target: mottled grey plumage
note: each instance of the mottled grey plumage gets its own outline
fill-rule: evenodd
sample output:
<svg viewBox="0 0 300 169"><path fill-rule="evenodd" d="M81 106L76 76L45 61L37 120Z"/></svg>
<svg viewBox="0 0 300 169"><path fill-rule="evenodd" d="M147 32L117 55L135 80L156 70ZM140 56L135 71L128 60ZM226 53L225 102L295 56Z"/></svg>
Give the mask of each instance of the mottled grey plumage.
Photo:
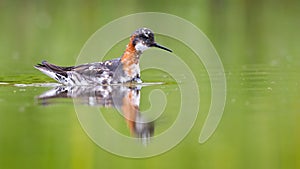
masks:
<svg viewBox="0 0 300 169"><path fill-rule="evenodd" d="M38 69L59 82L65 85L80 85L99 84L103 85L115 83L121 83L119 82L117 77L120 76L116 73L121 72L122 72L122 63L120 62L120 58L116 59L110 60L103 62L90 63L76 66L66 67L62 67L51 64L45 61L44 61L40 64L39 64L34 67ZM121 71L116 71L118 69Z"/></svg>

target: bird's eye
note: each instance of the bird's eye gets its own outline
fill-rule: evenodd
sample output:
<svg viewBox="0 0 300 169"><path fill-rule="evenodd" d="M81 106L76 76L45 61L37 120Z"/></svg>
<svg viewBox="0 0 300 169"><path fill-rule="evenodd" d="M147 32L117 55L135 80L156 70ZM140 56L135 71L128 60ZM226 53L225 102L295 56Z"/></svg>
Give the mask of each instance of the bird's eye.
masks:
<svg viewBox="0 0 300 169"><path fill-rule="evenodd" d="M149 38L147 36L143 34L141 37L141 38L145 40Z"/></svg>

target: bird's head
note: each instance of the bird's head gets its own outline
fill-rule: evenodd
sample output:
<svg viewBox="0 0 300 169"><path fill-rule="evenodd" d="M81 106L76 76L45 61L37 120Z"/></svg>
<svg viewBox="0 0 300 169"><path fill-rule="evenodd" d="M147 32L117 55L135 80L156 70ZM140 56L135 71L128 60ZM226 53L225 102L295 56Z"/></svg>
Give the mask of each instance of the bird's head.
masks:
<svg viewBox="0 0 300 169"><path fill-rule="evenodd" d="M150 29L146 28L139 28L133 33L131 37L132 41L131 42L134 47L136 51L142 52L152 47L156 47L167 51L171 52L173 51L169 49L163 46L162 46L155 42L154 38L154 34Z"/></svg>

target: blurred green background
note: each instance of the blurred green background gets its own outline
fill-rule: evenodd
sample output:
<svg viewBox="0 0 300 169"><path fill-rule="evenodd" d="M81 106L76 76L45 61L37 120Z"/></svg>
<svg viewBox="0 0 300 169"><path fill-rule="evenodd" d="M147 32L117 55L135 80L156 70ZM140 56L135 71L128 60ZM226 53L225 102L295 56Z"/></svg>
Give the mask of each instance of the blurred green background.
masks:
<svg viewBox="0 0 300 169"><path fill-rule="evenodd" d="M0 8L0 82L17 83L27 83L52 81L35 70L32 65L44 60L61 65L73 65L83 45L92 34L107 23L122 16L139 12L163 12L173 14L188 20L201 29L210 39L215 46L224 65L228 86L227 100L224 115L220 124L213 136L204 144L198 144L198 137L204 122L209 105L209 93L205 91L210 87L202 65L200 65L203 75L198 75L198 82L204 86L201 90L208 98L204 100L204 105L200 105L202 113L198 117L197 121L190 134L177 146L168 152L158 156L146 159L130 159L117 156L103 150L93 143L81 128L72 104L63 104L46 107L40 106L35 103L34 97L48 89L42 88L18 88L11 85L0 85L0 168L137 168L280 168L300 168L300 138L299 133L300 89L300 47L300 1L296 0L251 0L226 0L144 1L117 1L113 0L101 1L86 1L74 0L58 1L28 0L24 1L8 0L1 0ZM113 53L120 55L120 50ZM198 67L199 62L191 67Z"/></svg>

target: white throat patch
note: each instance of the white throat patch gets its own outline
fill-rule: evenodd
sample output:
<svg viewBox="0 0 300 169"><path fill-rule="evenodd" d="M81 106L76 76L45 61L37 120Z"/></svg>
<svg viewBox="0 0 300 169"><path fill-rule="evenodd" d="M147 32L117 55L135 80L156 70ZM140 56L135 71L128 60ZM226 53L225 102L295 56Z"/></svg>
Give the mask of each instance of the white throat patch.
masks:
<svg viewBox="0 0 300 169"><path fill-rule="evenodd" d="M142 52L148 49L149 47L145 45L140 42L139 42L135 45L135 49L138 51L141 51Z"/></svg>

